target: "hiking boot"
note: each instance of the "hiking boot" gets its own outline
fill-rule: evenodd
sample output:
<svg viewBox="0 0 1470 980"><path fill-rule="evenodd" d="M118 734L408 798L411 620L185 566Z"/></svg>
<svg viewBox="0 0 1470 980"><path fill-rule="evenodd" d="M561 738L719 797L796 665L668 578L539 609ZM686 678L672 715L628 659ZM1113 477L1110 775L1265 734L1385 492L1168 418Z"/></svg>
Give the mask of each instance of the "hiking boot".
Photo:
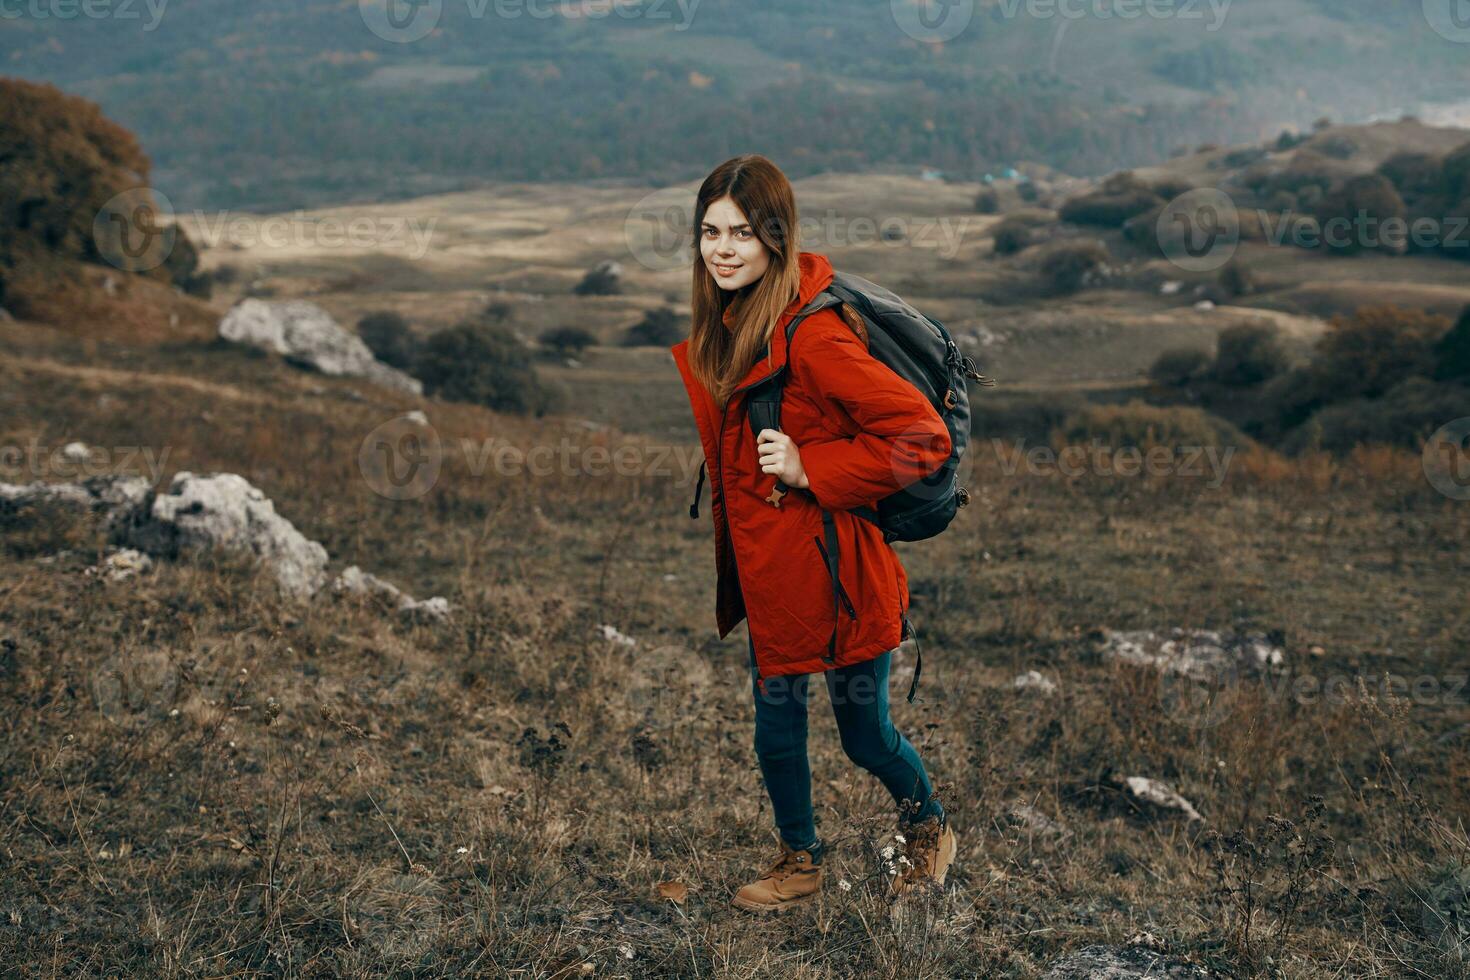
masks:
<svg viewBox="0 0 1470 980"><path fill-rule="evenodd" d="M823 877L823 870L820 861L821 844L810 849L794 850L783 842L781 854L759 879L740 888L732 900L733 906L750 911L768 912L782 909L809 901L819 893Z"/></svg>
<svg viewBox="0 0 1470 980"><path fill-rule="evenodd" d="M896 899L929 887L940 890L957 852L957 834L948 826L946 818L937 816L906 827L902 832L907 863L900 862L900 869L890 885L890 897Z"/></svg>

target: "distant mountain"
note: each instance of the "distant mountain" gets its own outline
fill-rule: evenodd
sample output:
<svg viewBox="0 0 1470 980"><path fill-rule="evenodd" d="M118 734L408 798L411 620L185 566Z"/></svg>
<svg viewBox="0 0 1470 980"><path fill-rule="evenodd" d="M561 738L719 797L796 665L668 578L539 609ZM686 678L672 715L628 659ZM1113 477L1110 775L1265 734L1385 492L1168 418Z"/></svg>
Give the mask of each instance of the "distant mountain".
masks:
<svg viewBox="0 0 1470 980"><path fill-rule="evenodd" d="M678 0L555 2L548 0L213 0L156 2L104 7L108 17L39 18L30 4L0 22L4 70L89 97L138 136L155 163L154 183L179 207L297 208L346 199L406 196L493 180L631 178L655 183L695 177L737 151L764 151L796 177L816 171L932 167L967 178L1026 159L1085 175L1155 161L1181 146L1262 138L1326 115L1342 121L1392 114L1426 101L1457 99L1470 88L1470 45L1427 17L1421 0L981 0L932 7L951 19L929 22L906 0Z"/></svg>

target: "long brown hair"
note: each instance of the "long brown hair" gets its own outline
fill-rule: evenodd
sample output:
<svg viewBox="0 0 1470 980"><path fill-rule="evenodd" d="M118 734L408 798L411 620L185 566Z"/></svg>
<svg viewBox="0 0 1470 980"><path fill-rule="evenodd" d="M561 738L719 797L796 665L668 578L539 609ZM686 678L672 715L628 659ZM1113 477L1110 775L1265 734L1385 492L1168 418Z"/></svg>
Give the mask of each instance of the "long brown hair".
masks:
<svg viewBox="0 0 1470 980"><path fill-rule="evenodd" d="M724 408L734 387L748 373L771 338L780 315L798 295L800 281L797 209L790 181L774 163L760 154L745 154L726 161L709 173L697 192L693 225L692 316L688 360L693 375L710 391L719 407ZM701 250L702 226L709 205L727 195L735 202L770 255L769 267L759 280L732 293L719 288L704 263ZM731 307L731 329L722 323L727 307Z"/></svg>

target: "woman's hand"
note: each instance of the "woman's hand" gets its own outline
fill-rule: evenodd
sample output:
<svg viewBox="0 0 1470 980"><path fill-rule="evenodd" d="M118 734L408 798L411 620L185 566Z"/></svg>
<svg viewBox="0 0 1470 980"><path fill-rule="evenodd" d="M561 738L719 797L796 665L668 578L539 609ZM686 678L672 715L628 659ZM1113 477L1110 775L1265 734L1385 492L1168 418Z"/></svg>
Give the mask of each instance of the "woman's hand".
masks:
<svg viewBox="0 0 1470 980"><path fill-rule="evenodd" d="M809 485L797 447L787 434L774 429L764 428L758 434L758 452L762 471L775 475L788 487L805 488Z"/></svg>

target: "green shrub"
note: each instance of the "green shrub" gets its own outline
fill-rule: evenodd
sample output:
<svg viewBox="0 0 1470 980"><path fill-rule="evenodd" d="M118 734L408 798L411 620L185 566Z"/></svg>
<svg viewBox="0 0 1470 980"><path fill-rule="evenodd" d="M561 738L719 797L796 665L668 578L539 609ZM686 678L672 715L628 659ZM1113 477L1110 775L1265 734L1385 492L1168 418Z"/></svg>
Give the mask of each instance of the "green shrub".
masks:
<svg viewBox="0 0 1470 980"><path fill-rule="evenodd" d="M1470 198L1470 142L1447 154L1442 164L1442 185L1444 194L1450 201L1459 201Z"/></svg>
<svg viewBox="0 0 1470 980"><path fill-rule="evenodd" d="M1423 152L1405 151L1391 156L1378 167L1377 172L1392 183L1401 196L1407 201L1434 195L1440 192L1443 183L1441 162L1434 156Z"/></svg>
<svg viewBox="0 0 1470 980"><path fill-rule="evenodd" d="M1435 346L1450 328L1449 319L1418 310L1386 307L1361 307L1350 317L1339 314L1330 321L1329 328L1317 342L1310 368L1314 386L1325 402L1358 397L1375 398L1406 378L1415 375L1428 377L1435 371Z"/></svg>
<svg viewBox="0 0 1470 980"><path fill-rule="evenodd" d="M1023 180L1016 185L1017 195L1021 201L1028 203L1034 203L1039 199L1040 193L1035 183L1029 180Z"/></svg>
<svg viewBox="0 0 1470 980"><path fill-rule="evenodd" d="M415 359L413 374L424 383L426 393L447 400L480 404L499 411L542 414L552 406L550 392L537 379L527 350L507 327L472 319L434 333L424 342Z"/></svg>
<svg viewBox="0 0 1470 980"><path fill-rule="evenodd" d="M997 214L1000 209L1000 202L998 193L992 188L983 188L978 192L974 201L974 209L976 213L985 214Z"/></svg>
<svg viewBox="0 0 1470 980"><path fill-rule="evenodd" d="M1323 227L1322 245L1348 254L1371 248L1399 252L1405 247L1406 233L1398 243L1384 233L1383 223L1391 219L1406 220L1406 206L1391 181L1379 174L1365 174L1347 180L1328 191L1314 209ZM1367 219L1375 223L1360 229L1359 219ZM1329 224L1335 222L1336 230Z"/></svg>
<svg viewBox="0 0 1470 980"><path fill-rule="evenodd" d="M1232 297L1238 297L1250 294L1255 291L1256 285L1255 275L1249 266L1238 259L1232 259L1218 273L1217 280L1222 290Z"/></svg>
<svg viewBox="0 0 1470 980"><path fill-rule="evenodd" d="M1155 191L1142 183L1130 171L1112 176L1099 190L1073 198L1064 203L1060 211L1060 219L1073 223L1118 228L1126 221L1159 205L1164 202Z"/></svg>
<svg viewBox="0 0 1470 980"><path fill-rule="evenodd" d="M1040 268L1041 275L1050 289L1055 293L1062 294L1074 292L1086 285L1092 277L1106 266L1109 254L1105 247L1097 240L1085 239L1059 243L1051 248L1043 259Z"/></svg>
<svg viewBox="0 0 1470 980"><path fill-rule="evenodd" d="M1210 375L1217 383L1229 386L1246 386L1258 384L1275 376L1288 367L1287 357L1280 342L1279 332L1273 324L1261 321L1231 325L1220 332L1217 342L1217 351Z"/></svg>
<svg viewBox="0 0 1470 980"><path fill-rule="evenodd" d="M1157 383L1173 387L1182 386L1205 375L1211 363L1210 353L1196 348L1172 348L1162 352L1155 360L1148 370L1148 377Z"/></svg>
<svg viewBox="0 0 1470 980"><path fill-rule="evenodd" d="M617 263L610 261L604 261L586 273L584 277L572 291L578 295L615 295L621 293L621 270Z"/></svg>
<svg viewBox="0 0 1470 980"><path fill-rule="evenodd" d="M642 320L627 330L624 340L624 346L650 345L668 347L682 340L686 334L687 320L671 307L663 307L646 312Z"/></svg>
<svg viewBox="0 0 1470 980"><path fill-rule="evenodd" d="M992 234L995 253L999 255L1013 255L1023 251L1032 241L1032 227L1030 222L1013 216L1003 220L994 228Z"/></svg>
<svg viewBox="0 0 1470 980"><path fill-rule="evenodd" d="M596 343L596 338L590 332L578 327L560 327L543 334L540 339L542 344L554 350L561 356L580 356L586 348Z"/></svg>
<svg viewBox="0 0 1470 980"><path fill-rule="evenodd" d="M1377 398L1356 398L1327 405L1289 434L1282 447L1284 451L1294 454L1308 448L1318 448L1337 453L1349 451L1358 444L1387 444L1414 450L1421 449L1425 440L1448 420L1470 415L1470 387L1450 382L1438 382L1419 376L1406 377Z"/></svg>
<svg viewBox="0 0 1470 980"><path fill-rule="evenodd" d="M1095 437L1111 448L1134 447L1145 450L1153 446L1177 447L1184 446L1249 446L1253 441L1229 422L1193 406L1155 406L1135 399L1121 405L1093 405L1071 414L1055 433L1065 444L1085 444Z"/></svg>
<svg viewBox="0 0 1470 980"><path fill-rule="evenodd" d="M395 311L376 311L366 315L359 320L357 330L359 336L379 360L396 368L407 370L412 365L416 350L416 341L408 322Z"/></svg>
<svg viewBox="0 0 1470 980"><path fill-rule="evenodd" d="M975 440L996 438L1016 440L1045 441L1052 431L1063 424L1068 415L1084 406L1086 401L1074 394L1067 393L1040 395L1005 393L985 396L982 406L979 401L971 400L975 410L972 415L971 430Z"/></svg>
<svg viewBox="0 0 1470 980"><path fill-rule="evenodd" d="M1470 307L1466 307L1455 326L1444 334L1436 344L1433 351L1434 364L1433 377L1442 380L1470 381Z"/></svg>

